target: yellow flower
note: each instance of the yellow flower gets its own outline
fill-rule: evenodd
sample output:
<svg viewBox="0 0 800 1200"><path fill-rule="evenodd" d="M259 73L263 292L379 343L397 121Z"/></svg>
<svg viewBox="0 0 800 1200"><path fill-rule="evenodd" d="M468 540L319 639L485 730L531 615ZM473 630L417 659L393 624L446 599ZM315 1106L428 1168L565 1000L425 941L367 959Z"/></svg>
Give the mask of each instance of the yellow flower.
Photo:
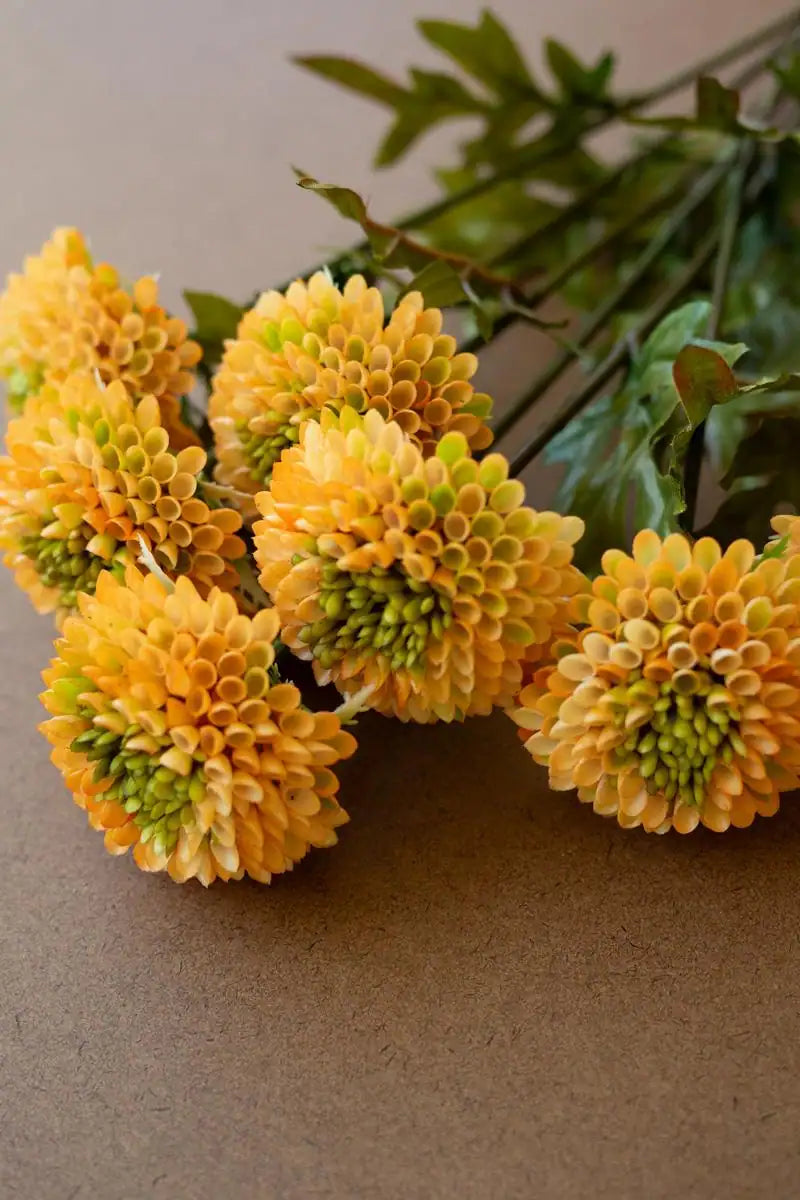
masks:
<svg viewBox="0 0 800 1200"><path fill-rule="evenodd" d="M367 704L388 715L421 722L458 719L510 703L521 679L519 661L529 644L547 642L561 599L580 586L580 575L570 564L573 544L583 531L580 520L523 508L524 487L508 477L508 464L500 454L490 454L480 465L470 457L466 437L455 431L445 435L427 459L398 426L373 409L362 416L348 407L339 414L327 409L319 421L304 424L301 445L285 452L273 472L271 490L256 497L263 518L254 528L261 584L274 601L281 620L281 639L300 657L312 660L319 683L333 682L345 695L372 688Z"/></svg>
<svg viewBox="0 0 800 1200"><path fill-rule="evenodd" d="M200 360L201 348L187 338L185 322L169 316L158 303L158 286L154 278L144 277L125 287L115 269L107 264L94 264L82 235L73 228L58 228L38 255L27 258L23 274L11 274L6 291L0 298L0 375L8 379L10 396L20 404L45 382L62 383L73 372L97 369L104 383L120 379L134 399L146 394L157 396L173 445L197 444L197 437L181 420L179 399L191 389L195 380L190 368Z"/></svg>
<svg viewBox="0 0 800 1200"><path fill-rule="evenodd" d="M579 798L626 828L642 825L646 830L690 832L700 824L717 831L750 825L756 814L771 816L778 810L779 793L797 787L800 762L800 556L754 562L754 546L740 539L723 552L713 539L703 538L692 546L681 534L661 539L650 530L635 537L632 558L617 549L606 553L591 592L571 601L574 629L552 647L557 662L532 671L512 715L527 734L526 746L536 761L548 765L552 789L578 789Z"/></svg>
<svg viewBox="0 0 800 1200"><path fill-rule="evenodd" d="M201 475L207 459L200 447L186 447L176 453L170 447L157 400L151 396L134 403L120 380L103 389L90 375L72 376L61 386L44 385L39 395L29 398L24 414L10 423L7 438L9 456L0 458L0 542L7 564L40 612L74 609L79 592L91 592L102 568L120 569L140 552L140 535L162 569L172 574L189 574L205 592L214 584L233 590L240 580L231 560L240 558L247 548L237 533L242 519L233 509L211 509L202 498Z"/></svg>
<svg viewBox="0 0 800 1200"><path fill-rule="evenodd" d="M425 306L420 292L409 293L400 301L386 323L382 295L359 275L350 278L341 292L322 270L305 282L296 281L283 293L267 291L241 321L236 339L230 342L214 381L209 411L216 444L218 481L250 494L264 486L283 449L298 441L300 422L328 407L339 409L346 405L360 412L375 409L386 419L395 419L412 440L430 454L436 441L447 431L462 432L473 449L488 447L493 437L485 421L491 409L490 397L475 392L469 380L477 368L475 355L456 352L456 339L442 332L442 312Z"/></svg>
<svg viewBox="0 0 800 1200"><path fill-rule="evenodd" d="M775 516L771 519L771 524L775 534L767 543L766 549L768 553L778 553L782 550L789 555L800 553L800 517L792 514L783 514Z"/></svg>
<svg viewBox="0 0 800 1200"><path fill-rule="evenodd" d="M153 575L144 576L129 565L123 583L106 571L100 575L95 596L80 597L81 616L67 618L51 667L42 674L48 689L41 698L51 717L40 727L53 746L52 759L92 826L105 832L106 849L117 855L132 847L136 865L147 871L166 871L178 883L196 877L205 885L248 875L261 882L293 867L311 847L335 844L337 827L348 819L336 800L338 782L330 766L355 751L355 741L332 712L311 713L302 708L298 688L279 681L274 666L274 640L278 631L277 613L268 609L251 618L238 612L233 597L214 588L205 600L186 577L179 578L171 595Z"/></svg>

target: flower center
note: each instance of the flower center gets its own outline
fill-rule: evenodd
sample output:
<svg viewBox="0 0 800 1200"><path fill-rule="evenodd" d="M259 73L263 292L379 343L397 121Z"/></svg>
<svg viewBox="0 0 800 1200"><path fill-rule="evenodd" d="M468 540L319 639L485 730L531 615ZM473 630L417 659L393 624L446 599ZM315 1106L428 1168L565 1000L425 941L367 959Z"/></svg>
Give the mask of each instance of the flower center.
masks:
<svg viewBox="0 0 800 1200"><path fill-rule="evenodd" d="M266 434L253 432L245 421L237 425L237 431L242 447L242 452L252 475L266 485L269 479L273 467L285 449L298 442L300 425L287 422L285 414L274 412L267 412L264 419L273 425L273 432Z"/></svg>
<svg viewBox="0 0 800 1200"><path fill-rule="evenodd" d="M158 758L137 748L126 748L127 744L143 732L138 725L131 725L122 736L93 726L71 742L70 749L95 763L93 778L95 784L108 777L112 783L103 794L104 798L117 801L132 818L134 823L141 830L140 839L145 844L152 840L156 853L169 855L175 848L181 827L191 825L194 819L193 802L201 800L206 790L199 765L191 774L184 776L158 763ZM79 709L80 715L91 721L95 715L94 709Z"/></svg>
<svg viewBox="0 0 800 1200"><path fill-rule="evenodd" d="M682 672L660 685L642 679L639 672L632 673L629 685L615 688L608 694L615 706L614 723L623 727L632 712L636 714L635 725L614 752L618 770L635 764L650 793L661 793L667 800L678 799L688 805L702 806L713 771L719 762L730 764L736 754L746 754L746 748L738 730L739 708L737 700L725 686L723 678L712 671L700 668Z"/></svg>
<svg viewBox="0 0 800 1200"><path fill-rule="evenodd" d="M333 562L323 565L319 601L325 615L300 630L299 640L312 648L312 652L324 668L330 667L351 651L380 653L390 660L390 670L423 666L429 641L440 639L452 621L452 601L424 582L412 579L395 570L376 567L367 572L343 572Z"/></svg>
<svg viewBox="0 0 800 1200"><path fill-rule="evenodd" d="M61 603L66 607L76 607L78 593L94 593L98 575L105 569L116 570L116 563L106 561L87 550L87 543L94 535L94 531L84 526L70 532L68 538L49 538L38 535L29 535L21 538L20 551L32 562L44 586L59 589Z"/></svg>

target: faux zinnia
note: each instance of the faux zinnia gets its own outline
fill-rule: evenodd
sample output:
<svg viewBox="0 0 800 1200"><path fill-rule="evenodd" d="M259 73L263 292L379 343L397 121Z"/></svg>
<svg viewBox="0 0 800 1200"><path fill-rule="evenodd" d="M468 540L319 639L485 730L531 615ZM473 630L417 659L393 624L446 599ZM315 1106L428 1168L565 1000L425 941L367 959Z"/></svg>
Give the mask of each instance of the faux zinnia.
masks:
<svg viewBox="0 0 800 1200"><path fill-rule="evenodd" d="M348 819L336 800L338 781L330 767L355 751L355 740L333 713L305 711L297 687L280 681L274 666L274 640L278 631L277 613L265 609L252 618L238 612L233 596L215 589L203 600L189 579L181 577L170 593L156 577L128 566L123 583L107 572L100 575L95 596L80 597L81 616L70 616L56 645L57 656L43 676L48 689L41 698L51 716L41 727L53 747L52 758L93 828L104 831L106 849L120 855L132 847L136 864L146 871L166 871L178 883L196 877L204 884L249 875L262 883L293 867L311 848L334 845L337 827Z"/></svg>
<svg viewBox="0 0 800 1200"><path fill-rule="evenodd" d="M478 367L474 354L458 353L455 338L442 332L442 312L436 308L426 308L421 294L413 291L402 298L386 322L382 295L359 275L351 276L341 292L323 270L306 281L296 281L285 292L267 291L241 321L236 339L230 342L214 379L209 411L218 461L218 481L250 494L267 484L273 466L285 448L298 441L301 422L328 407L378 411L385 419L393 419L427 454L447 431L462 432L473 449L489 446L492 436L485 420L491 409L490 397L475 392L469 380Z"/></svg>
<svg viewBox="0 0 800 1200"><path fill-rule="evenodd" d="M105 388L89 375L72 375L62 386L44 385L39 395L29 398L24 414L10 423L7 438L8 456L0 458L0 542L7 564L40 612L74 609L80 592L92 592L101 569L119 569L144 546L164 571L190 575L202 591L218 584L229 589L237 586L240 579L233 564L247 549L237 533L242 517L230 508L212 508L202 497L202 476L207 454L194 445L177 451L171 446L156 397L148 396L134 403L120 380Z"/></svg>
<svg viewBox="0 0 800 1200"><path fill-rule="evenodd" d="M508 464L500 454L490 454L479 464L470 456L466 436L452 430L439 441L433 456L426 458L397 425L372 409L362 416L349 407L304 425L301 444L286 451L273 469L271 489L256 498L263 519L254 526L260 582L276 604L283 640L298 656L311 660L319 683L333 682L344 694L367 689L366 704L386 714L421 722L489 713L493 705L509 704L520 683L520 659L528 645L547 642L562 599L580 587L582 578L570 564L573 544L583 531L581 520L523 507L523 484L508 478Z"/></svg>
<svg viewBox="0 0 800 1200"><path fill-rule="evenodd" d="M778 810L779 793L797 787L800 762L800 556L767 557L756 563L753 545L739 539L723 553L715 541L703 537L693 545L677 533L662 540L649 530L635 536L632 557L618 550L606 552L591 594L576 596L571 605L575 629L553 646L556 662L534 671L512 715L526 733L526 746L536 761L547 765L553 790L578 789L579 798L627 828L642 825L646 830L690 832L701 824L715 831L751 824L756 814L771 816Z"/></svg>
<svg viewBox="0 0 800 1200"><path fill-rule="evenodd" d="M105 263L94 264L82 234L74 228L58 228L37 256L26 258L23 273L10 275L5 293L0 298L0 376L7 378L10 397L19 405L46 382L61 383L73 372L97 370L105 383L119 379L134 398L147 394L156 396L163 409L163 423L170 429L174 445L196 443L195 435L180 419L180 398L191 390L194 380L191 369L202 355L198 343L188 340L185 322L169 316L159 304L157 280L146 276L126 285L115 268Z"/></svg>

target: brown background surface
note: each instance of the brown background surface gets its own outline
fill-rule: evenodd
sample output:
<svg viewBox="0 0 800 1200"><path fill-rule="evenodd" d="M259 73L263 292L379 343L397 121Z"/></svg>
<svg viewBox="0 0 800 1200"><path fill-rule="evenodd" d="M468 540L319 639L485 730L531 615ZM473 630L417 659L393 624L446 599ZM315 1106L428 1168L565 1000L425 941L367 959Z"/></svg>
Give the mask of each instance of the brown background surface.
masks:
<svg viewBox="0 0 800 1200"><path fill-rule="evenodd" d="M621 832L563 795L550 795L503 716L457 728L410 729L374 718L361 726L362 751L344 773L343 799L353 818L336 850L318 853L273 886L177 887L107 856L63 791L37 733L39 670L50 654L50 631L3 574L0 580L0 762L0 1079L0 1195L45 1200L235 1197L276 1200L527 1200L532 1197L791 1197L800 1177L798 862L800 815L793 799L778 817L742 833L659 839ZM395 213L429 195L426 170L448 138L428 141L413 164L376 178L367 165L383 115L288 69L283 58L291 50L356 50L397 69L424 56L409 27L417 5L212 2L111 6L91 0L19 4L4 0L0 68L4 185L0 205L0 266L10 268L58 222L75 221L91 232L96 252L139 271L160 268L170 301L184 282L243 295L310 262L350 232L313 199L293 190L284 163L368 188L379 212ZM780 3L607 0L530 4L508 0L497 6L529 48L551 31L591 54L606 43L619 47L631 86L665 73L786 7ZM426 14L473 15L476 5L452 0L424 5ZM493 379L501 395L514 371L507 361Z"/></svg>

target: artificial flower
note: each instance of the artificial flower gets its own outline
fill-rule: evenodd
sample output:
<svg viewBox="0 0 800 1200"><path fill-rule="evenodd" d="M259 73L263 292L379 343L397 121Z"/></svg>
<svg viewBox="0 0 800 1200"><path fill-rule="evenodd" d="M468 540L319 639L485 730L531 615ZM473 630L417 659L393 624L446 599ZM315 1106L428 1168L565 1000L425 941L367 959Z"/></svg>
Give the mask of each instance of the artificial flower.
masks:
<svg viewBox="0 0 800 1200"><path fill-rule="evenodd" d="M61 386L46 384L27 404L24 413L10 423L7 435L8 456L0 458L0 546L5 552L5 561L38 610L63 612L75 607L79 592L92 592L101 569L120 569L142 549L152 552L159 567L171 574L189 574L204 591L216 584L232 590L240 581L233 562L244 554L247 547L237 533L242 519L234 509L210 506L203 498L201 477L207 456L199 446L173 450L155 396L133 401L120 380L105 388L90 375L73 375Z"/></svg>
<svg viewBox="0 0 800 1200"><path fill-rule="evenodd" d="M640 826L660 834L672 828L686 834L701 824L715 831L750 825L756 815L771 816L777 811L780 793L797 787L800 761L800 555L756 560L752 543L739 539L724 552L707 536L693 544L677 533L662 540L652 531L642 531L634 539L632 557L616 549L602 556L603 574L593 582L591 593L576 596L570 604L573 626L552 647L556 662L532 669L512 716L525 732L526 746L535 760L548 766L551 787L556 790L578 789L579 798L626 828Z"/></svg>
<svg viewBox="0 0 800 1200"><path fill-rule="evenodd" d="M122 582L106 571L99 576L95 596L80 596L80 615L67 618L51 667L42 674L48 689L41 698L51 717L40 727L53 746L52 759L93 828L104 830L106 849L120 855L132 847L135 863L145 871L166 871L175 882L197 877L204 885L249 875L262 883L293 867L311 848L334 845L337 827L348 819L336 800L338 781L330 767L355 751L355 740L334 713L305 711L297 687L279 680L273 661L278 619L274 610L263 610L252 618L238 612L232 595L213 589L205 600L187 577L180 577L171 592L156 578L128 565Z"/></svg>
<svg viewBox="0 0 800 1200"><path fill-rule="evenodd" d="M345 694L367 689L366 705L408 721L453 720L509 704L520 683L520 658L530 644L547 642L564 598L581 586L582 578L570 564L573 544L583 531L581 520L523 507L524 485L508 478L508 464L500 454L490 454L479 464L470 456L466 436L451 430L427 459L397 424L372 409L362 416L348 406L339 413L325 409L319 421L304 424L300 445L287 450L273 468L271 488L255 498L263 518L253 526L261 584L278 608L282 639L298 656L311 660L319 683L333 683Z"/></svg>
<svg viewBox="0 0 800 1200"><path fill-rule="evenodd" d="M202 355L198 344L187 339L186 324L178 318L170 317L158 303L158 281L146 276L126 286L115 268L105 263L94 264L83 236L74 228L58 228L37 256L26 258L23 273L10 275L5 293L0 296L0 376L6 377L10 396L18 407L46 382L62 384L72 372L97 370L104 383L119 379L134 399L146 394L157 396L162 409L162 418L176 447L197 442L196 436L180 418L180 400L194 385L191 369Z"/></svg>
<svg viewBox="0 0 800 1200"><path fill-rule="evenodd" d="M351 276L341 292L322 270L305 282L296 280L285 292L267 291L241 320L236 338L228 343L221 366L214 378L209 410L218 461L217 480L244 493L254 493L267 484L273 466L285 448L298 441L301 421L318 415L323 408L353 407L358 413L373 410L394 421L428 454L439 438L449 431L461 432L474 450L490 445L492 435L485 421L491 410L491 398L475 392L469 380L477 368L477 359L470 353L457 353L456 338L442 332L442 312L436 308L426 308L420 292L407 293L386 320L382 295L359 275Z"/></svg>

